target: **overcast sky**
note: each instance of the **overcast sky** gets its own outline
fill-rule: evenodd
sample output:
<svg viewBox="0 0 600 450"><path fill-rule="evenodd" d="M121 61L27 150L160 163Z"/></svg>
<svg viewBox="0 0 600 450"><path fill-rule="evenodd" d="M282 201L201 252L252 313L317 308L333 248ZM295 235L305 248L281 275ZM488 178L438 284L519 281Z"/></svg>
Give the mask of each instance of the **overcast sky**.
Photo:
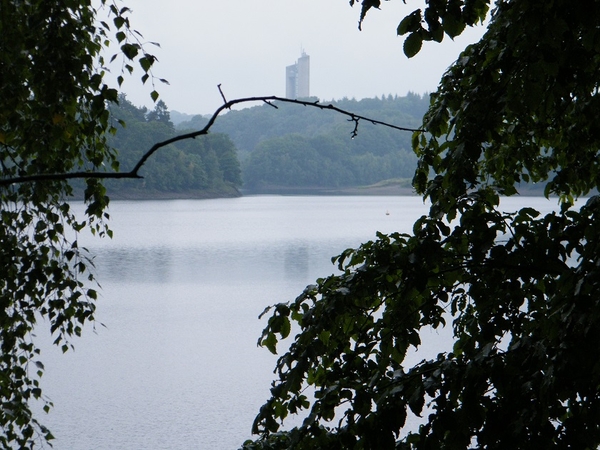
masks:
<svg viewBox="0 0 600 450"><path fill-rule="evenodd" d="M155 76L169 80L169 86L158 83L157 88L170 110L193 114L210 114L223 103L216 85L221 84L227 98L267 95L285 96L285 67L296 62L303 49L310 57L311 72L310 93L324 101L346 97L358 99L391 94L404 95L408 92L424 93L434 91L442 74L467 44L478 39L484 31L482 27L469 30L453 42L446 36L442 44L426 43L420 54L409 60L402 53L403 38L396 35L397 23L423 2L396 0L382 3L382 10L370 10L361 32L357 27L359 7L350 8L348 0L216 0L128 0L124 3L133 10L130 18L133 28L141 32L146 40L159 42L162 48L148 47L159 59L154 72ZM141 74L139 70L134 78L128 79L123 87L130 101L139 106L153 106L148 94L152 87L140 88L137 79Z"/></svg>

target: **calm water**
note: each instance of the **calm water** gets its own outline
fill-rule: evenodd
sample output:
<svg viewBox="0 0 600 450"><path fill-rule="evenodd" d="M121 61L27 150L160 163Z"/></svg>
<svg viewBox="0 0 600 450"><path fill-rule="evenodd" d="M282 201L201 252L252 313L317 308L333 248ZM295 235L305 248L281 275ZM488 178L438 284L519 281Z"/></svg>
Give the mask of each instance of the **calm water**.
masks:
<svg viewBox="0 0 600 450"><path fill-rule="evenodd" d="M82 339L75 340L76 350L63 355L53 348L45 348L41 358L46 367L42 388L56 405L50 415L41 417L57 437L53 447L60 450L123 449L235 449L249 436L253 418L268 395L275 359L266 349L257 348L256 342L265 323L256 318L267 305L294 299L306 285L335 271L329 259L343 250L375 237L375 232L410 231L414 220L427 211L419 197L294 197L258 196L234 199L170 201L112 202L110 210L114 240L103 240L82 236L78 239L96 255L97 274L103 289L99 300L96 330L88 326ZM525 203L546 210L555 205L542 199L519 199L520 206ZM430 343L435 354L444 336L434 334ZM519 204L509 201L506 209L517 209ZM41 330L39 340L47 339Z"/></svg>

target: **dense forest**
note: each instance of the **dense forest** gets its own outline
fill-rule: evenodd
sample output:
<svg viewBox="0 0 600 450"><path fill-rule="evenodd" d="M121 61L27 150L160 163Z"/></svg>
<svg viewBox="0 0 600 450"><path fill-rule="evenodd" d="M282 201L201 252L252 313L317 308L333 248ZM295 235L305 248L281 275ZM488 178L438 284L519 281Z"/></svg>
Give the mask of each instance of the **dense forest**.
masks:
<svg viewBox="0 0 600 450"><path fill-rule="evenodd" d="M387 179L412 178L416 164L416 158L411 149L411 134L361 121L356 138L351 138L353 126L346 118L332 111L276 102L277 109L267 104L228 112L218 119L212 130L228 134L239 151L238 155L242 163L243 187L251 191L296 187L314 187L327 188L370 185ZM330 102L338 107L356 114L384 121L401 126L418 128L429 103L429 97L411 93L403 97L391 95L360 100L346 99ZM202 128L209 119L199 115L177 125L180 131Z"/></svg>
<svg viewBox="0 0 600 450"><path fill-rule="evenodd" d="M219 197L240 195L238 189L241 185L241 172L236 149L232 141L227 135L220 133L214 133L192 140L182 141L168 146L155 153L142 168L143 180L108 180L105 185L113 198L125 197L130 198L159 197ZM170 114L164 102L159 101L153 110L135 107L125 96L121 94L118 105L111 106L110 114L117 129L116 134L110 138L109 143L117 152L121 170L130 170L138 161L142 155L156 143L173 137L177 133L170 119Z"/></svg>

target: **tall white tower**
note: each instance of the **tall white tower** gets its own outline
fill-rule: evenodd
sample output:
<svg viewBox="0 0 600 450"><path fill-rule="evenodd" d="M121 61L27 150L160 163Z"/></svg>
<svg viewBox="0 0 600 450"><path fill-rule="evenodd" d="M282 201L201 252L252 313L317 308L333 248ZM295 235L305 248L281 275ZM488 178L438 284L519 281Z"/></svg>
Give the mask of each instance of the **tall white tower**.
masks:
<svg viewBox="0 0 600 450"><path fill-rule="evenodd" d="M310 96L310 58L303 50L301 56L295 64L286 67L286 98L306 98Z"/></svg>

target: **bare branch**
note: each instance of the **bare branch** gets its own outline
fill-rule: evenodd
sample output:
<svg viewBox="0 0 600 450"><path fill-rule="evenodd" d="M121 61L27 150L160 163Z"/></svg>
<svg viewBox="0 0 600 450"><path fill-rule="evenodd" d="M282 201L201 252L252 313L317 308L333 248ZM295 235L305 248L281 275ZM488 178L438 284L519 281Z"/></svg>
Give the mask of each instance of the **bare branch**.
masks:
<svg viewBox="0 0 600 450"><path fill-rule="evenodd" d="M139 173L140 169L153 154L160 149L170 144L208 134L209 130L214 124L219 115L226 110L237 104L253 102L263 102L277 108L273 102L291 103L326 110L331 110L349 117L349 121L354 122L354 128L351 133L351 139L358 135L358 124L361 119L376 125L380 125L401 131L416 132L422 130L399 126L355 114L337 107L332 104L323 105L316 101L307 101L295 99L291 99L275 96L264 96L241 98L227 101L215 111L204 128L197 131L179 135L155 144L144 154L131 171L127 172L80 172L39 174L0 179L0 186L30 182L60 180L88 178L117 179L135 179L143 178ZM224 96L219 85L219 90L225 101Z"/></svg>

